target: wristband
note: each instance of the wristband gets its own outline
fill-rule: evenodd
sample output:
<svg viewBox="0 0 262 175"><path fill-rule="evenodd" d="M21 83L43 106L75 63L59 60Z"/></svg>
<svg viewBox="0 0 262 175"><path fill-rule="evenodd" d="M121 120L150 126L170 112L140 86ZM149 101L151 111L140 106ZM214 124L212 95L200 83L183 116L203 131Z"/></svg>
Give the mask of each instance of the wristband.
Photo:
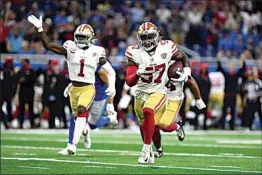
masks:
<svg viewBox="0 0 262 175"><path fill-rule="evenodd" d="M189 67L184 67L183 69L183 73L188 76L191 76L191 68Z"/></svg>
<svg viewBox="0 0 262 175"><path fill-rule="evenodd" d="M38 28L38 32L41 33L39 32L43 32L43 27L39 27L41 28Z"/></svg>

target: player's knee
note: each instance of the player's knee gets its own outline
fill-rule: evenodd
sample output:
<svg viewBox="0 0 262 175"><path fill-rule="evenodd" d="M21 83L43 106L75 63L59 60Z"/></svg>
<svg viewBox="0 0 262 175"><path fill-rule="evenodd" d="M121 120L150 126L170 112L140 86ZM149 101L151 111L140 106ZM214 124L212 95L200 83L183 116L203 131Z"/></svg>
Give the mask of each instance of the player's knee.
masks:
<svg viewBox="0 0 262 175"><path fill-rule="evenodd" d="M150 116L154 117L154 110L150 108L143 108L143 116L146 117L150 117Z"/></svg>
<svg viewBox="0 0 262 175"><path fill-rule="evenodd" d="M78 106L77 111L78 115L76 116L81 117L87 117L88 113L87 115L87 111L86 107L82 106Z"/></svg>

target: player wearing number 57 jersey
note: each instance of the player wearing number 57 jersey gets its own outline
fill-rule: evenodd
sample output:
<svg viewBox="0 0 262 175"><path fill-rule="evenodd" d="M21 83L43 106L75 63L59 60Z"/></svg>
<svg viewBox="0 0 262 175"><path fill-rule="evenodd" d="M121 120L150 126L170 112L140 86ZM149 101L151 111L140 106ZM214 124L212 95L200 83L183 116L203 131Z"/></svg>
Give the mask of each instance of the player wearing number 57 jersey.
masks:
<svg viewBox="0 0 262 175"><path fill-rule="evenodd" d="M68 150L69 154L74 154L76 151L76 146L78 143L81 135L86 123L87 112L95 96L95 90L94 86L95 80L95 75L98 65L102 66L102 69L98 72L108 87L106 91L108 96L115 96L115 74L112 67L106 60L105 49L101 47L93 45L92 41L94 37L94 31L90 25L84 24L78 26L74 33L74 41L66 41L62 46L55 43L51 42L47 36L44 32L42 26L42 15L39 19L32 15L28 16L28 21L34 25L37 29L42 43L45 49L49 50L57 54L64 55L68 64L69 73L69 77L72 82L72 86L71 90L70 99L71 107L76 118L75 125L75 129L73 139L73 143ZM106 71L109 75L108 77L105 71Z"/></svg>
<svg viewBox="0 0 262 175"><path fill-rule="evenodd" d="M136 47L128 47L124 56L128 59L128 65L126 79L126 83L130 86L138 85L135 94L135 111L141 123L144 145L138 161L140 163L154 163L151 144L152 138L154 132L155 126L159 124L161 117L165 111L166 105L166 94L167 90L166 86L167 80L167 69L171 60L182 60L184 67L184 72L179 79L175 80L179 83L187 81L187 77L191 75L188 58L184 53L178 50L172 41L166 40L161 41L159 35L159 31L155 25L149 22L145 22L138 28L137 37L140 44Z"/></svg>

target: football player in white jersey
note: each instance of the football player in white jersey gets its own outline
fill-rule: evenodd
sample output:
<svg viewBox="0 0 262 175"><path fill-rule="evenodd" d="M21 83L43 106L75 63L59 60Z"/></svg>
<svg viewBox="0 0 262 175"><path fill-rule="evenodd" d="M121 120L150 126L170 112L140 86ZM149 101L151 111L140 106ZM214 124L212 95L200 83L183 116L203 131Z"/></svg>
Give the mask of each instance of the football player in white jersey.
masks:
<svg viewBox="0 0 262 175"><path fill-rule="evenodd" d="M103 81L108 83L108 87L106 91L108 96L114 96L115 92L114 79L115 81L115 75L109 76L107 77L104 70L111 70L113 69L106 59L105 49L102 47L93 45L92 41L94 38L94 31L91 26L87 24L83 24L77 27L74 33L74 41L69 40L65 42L62 46L53 42L51 42L43 30L42 23L42 16L38 19L33 15L28 16L28 21L34 25L37 29L42 43L45 49L49 50L57 54L64 55L68 64L69 73L69 77L73 85L70 92L70 101L72 110L75 117L76 117L74 134L73 139L73 143L68 150L72 155L76 152L76 148L83 130L84 130L86 122L86 118L88 114L88 110L93 101L96 92L94 87L95 79L95 73L98 65L105 69L100 69L99 74L105 74ZM105 71L110 74L113 71Z"/></svg>
<svg viewBox="0 0 262 175"><path fill-rule="evenodd" d="M135 103L134 108L140 122L142 131L144 144L137 163L154 163L154 157L151 144L153 135L155 129L155 125L159 125L162 117L166 109L166 94L167 90L166 86L167 80L167 70L171 60L179 60L183 62L184 67L183 72L180 76L180 78L172 80L173 82L178 83L186 82L191 74L188 57L182 52L178 50L173 42L169 40L165 40L161 41L158 28L150 22L145 22L138 28L137 36L139 43L139 47L128 47L125 55L128 59L128 64L126 78L127 85L131 86L137 85L137 88L135 92ZM164 127L169 127L170 123L161 123Z"/></svg>
<svg viewBox="0 0 262 175"><path fill-rule="evenodd" d="M179 127L182 125L180 121L179 120L178 124L174 122L179 111L181 103L184 98L183 88L184 84L183 82L179 83L174 82L172 81L168 81L166 85L167 85L167 99L168 99L165 113L164 114L161 118L163 117L162 122L166 119L173 121L169 126L170 127L161 126L161 123L159 123L160 126L156 125L153 137L153 141L156 149L155 156L156 157L161 157L163 154L163 150L161 144L161 138L160 129L165 132L170 132L177 131L178 139L183 142L185 135L182 127ZM196 105L199 110L205 108L206 106L203 101L201 97L199 88L196 82L193 77L190 77L188 81L186 82L194 96L196 101ZM128 47L126 54L125 52L125 57L131 59L135 49L139 48L139 45L133 45ZM141 127L140 125L140 129L142 137L143 137L143 132Z"/></svg>

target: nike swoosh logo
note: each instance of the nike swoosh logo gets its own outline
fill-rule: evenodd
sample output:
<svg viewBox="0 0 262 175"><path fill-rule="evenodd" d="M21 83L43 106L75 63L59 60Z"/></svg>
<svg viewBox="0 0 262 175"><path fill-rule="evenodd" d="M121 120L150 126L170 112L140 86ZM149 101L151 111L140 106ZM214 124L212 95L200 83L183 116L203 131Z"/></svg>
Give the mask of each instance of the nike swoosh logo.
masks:
<svg viewBox="0 0 262 175"><path fill-rule="evenodd" d="M148 162L148 158L147 159L146 157L145 162Z"/></svg>

